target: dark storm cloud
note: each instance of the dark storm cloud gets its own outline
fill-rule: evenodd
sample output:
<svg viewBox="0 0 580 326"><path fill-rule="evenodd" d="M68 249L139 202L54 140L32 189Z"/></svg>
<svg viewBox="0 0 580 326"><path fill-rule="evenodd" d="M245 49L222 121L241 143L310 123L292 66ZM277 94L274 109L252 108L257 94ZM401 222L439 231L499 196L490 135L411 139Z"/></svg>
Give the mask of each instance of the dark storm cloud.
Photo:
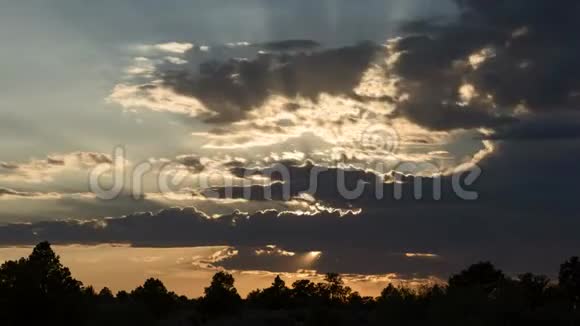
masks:
<svg viewBox="0 0 580 326"><path fill-rule="evenodd" d="M477 249L488 232L479 231L468 239L453 237L454 232L438 224L448 222L454 219L441 220L442 216L432 216L432 220L413 218L409 216L393 216L374 213L358 216L348 215L341 217L337 214L324 213L312 216L266 211L250 215L240 213L212 219L193 209L172 209L153 214L149 213L135 214L119 219L83 222L70 221L37 223L30 225L11 225L0 228L0 243L11 245L32 244L44 239L61 244L79 243L88 244L108 242L119 243L129 243L139 246L201 246L228 245L257 248L273 243L286 250L298 252L322 251L322 256L319 261L309 266L329 271L375 274L379 273L411 271L417 265L417 261L401 257L406 252L429 252L435 250L453 258L443 265L462 264L463 260L457 260L453 263L457 242L462 242L463 248ZM277 271L295 271L298 263L270 256L256 258L248 254L223 266L252 268L261 267ZM433 269L434 265L442 264L440 260L433 260L431 265L427 260L423 269L415 272L447 272L442 269Z"/></svg>
<svg viewBox="0 0 580 326"><path fill-rule="evenodd" d="M320 253L315 251L293 252L291 256L278 253L266 254L257 254L257 250L264 250L264 248L237 247L238 254L215 264L230 270L262 270L281 273L290 271L305 270L316 270L322 273L339 271L343 273L366 274L397 273L399 278L412 277L426 277L434 275L446 275L454 266L453 262L445 258L428 254L419 254L413 257L411 253L398 252L396 253L383 250L370 249L364 256L356 249L343 248L336 251L325 251ZM373 257L374 263L369 264L369 256Z"/></svg>
<svg viewBox="0 0 580 326"><path fill-rule="evenodd" d="M438 179L408 175L392 172L383 177L364 170L328 168L317 167L311 164L279 163L267 168L255 169L233 168L238 176L260 175L274 180L270 185L258 186L209 189L205 194L226 198L249 198L253 200L289 200L304 193L308 194L317 200L335 207L350 208L362 208L364 212L390 210L397 214L426 209L430 212L449 210L449 214L470 215L473 210L482 216L487 216L491 224L496 223L499 216L506 214L518 217L529 216L531 221L535 219L544 220L551 216L567 219L576 216L577 204L576 195L580 190L580 177L576 166L580 158L580 142L573 128L563 128L560 122L565 120L561 117L554 119L556 125L542 124L545 129L541 129L535 120L527 123L520 128L507 129L513 134L503 134L502 141L495 144L494 152L476 165L482 172L475 181L470 180L470 171L443 176ZM359 186L361 195L351 199L346 197L344 190L354 191ZM479 194L476 200L466 200L466 192ZM416 200L415 190L421 190L421 198ZM286 176L278 171L289 171ZM524 224L521 231L527 231ZM522 143L522 139L531 140ZM454 187L454 177L457 182Z"/></svg>
<svg viewBox="0 0 580 326"><path fill-rule="evenodd" d="M574 139L580 137L580 114L574 113L568 113L566 114L545 114L526 118L509 128L501 128L495 133L487 137L487 139L496 140L503 140L507 139L520 140L557 140Z"/></svg>
<svg viewBox="0 0 580 326"><path fill-rule="evenodd" d="M312 40L284 40L282 41L275 41L258 44L259 47L269 50L276 51L304 50L313 49L318 47L322 44Z"/></svg>
<svg viewBox="0 0 580 326"><path fill-rule="evenodd" d="M490 128L495 128L504 126L518 121L511 117L503 115L497 115L486 112L487 108L483 106L477 107L472 106L468 108L450 102L444 103L439 103L420 89L414 89L412 93L417 97L400 106L402 114L421 125L434 130L470 129L483 127Z"/></svg>
<svg viewBox="0 0 580 326"><path fill-rule="evenodd" d="M175 208L161 211L157 213L137 213L120 218L88 221L60 221L35 223L31 225L23 224L16 224L0 227L0 242L7 244L35 243L39 238L47 239L56 243L78 243L126 242L138 245L168 246L173 245L209 245L235 243L251 246L263 246L274 242L276 235L269 235L265 233L256 238L265 228L274 227L273 232L280 233L285 225L294 225L290 233L294 233L302 222L312 220L314 226L332 222L338 220L339 214L324 214L314 217L300 216L289 213L282 213L272 210L260 212L250 215L243 213L235 213L214 219L193 208ZM310 243L303 246L309 247Z"/></svg>
<svg viewBox="0 0 580 326"><path fill-rule="evenodd" d="M312 216L304 216L273 211L266 211L250 215L239 213L212 219L193 209L167 209L155 214L147 213L135 214L119 219L80 222L76 221L44 222L29 224L16 224L0 227L0 243L7 245L34 244L44 238L56 244L130 243L137 246L195 246L234 245L241 248L241 256L221 263L225 267L235 267L244 269L263 268L267 270L293 272L301 268L315 268L327 271L362 273L411 272L421 260L404 258L404 253L412 247L423 247L404 241L398 244L402 237L392 237L397 232L389 231L386 220L369 216L361 220L349 215L341 217L337 214L323 214ZM275 242L282 248L298 252L295 258L281 255L269 255L257 256L247 252L248 248L260 248ZM441 268L433 270L433 266L441 265L440 261L432 260L432 264L424 261L421 271L414 271L426 276L438 271L447 272ZM314 250L323 252L321 257L311 257L304 254ZM383 230L369 231L365 230L369 225ZM367 247L363 256L357 248ZM383 232L386 237L376 237ZM357 265L366 259L368 263Z"/></svg>
<svg viewBox="0 0 580 326"><path fill-rule="evenodd" d="M191 209L173 209L154 214L149 213L135 214L119 219L89 222L48 222L0 227L0 243L7 245L33 244L46 239L55 243L85 243L121 242L141 246L191 246L228 245L244 247L257 247L273 244L290 251L305 252L314 250L323 252L321 261L313 265L320 270L371 274L409 271L445 274L479 259L491 259L512 272L528 269L546 272L545 267L554 265L567 255L573 254L579 244L575 231L579 226L577 221L556 216L548 220L520 213L511 216L507 210L496 210L492 216L489 209L481 210L481 206L474 204L461 207L447 207L445 203L428 205L417 203L412 208L371 210L358 216L325 213L313 216L267 211L254 214L235 214L213 219ZM401 257L404 252L435 253L441 258L431 260L414 260ZM273 264L255 259L247 261L235 261L231 264L253 268L257 264ZM270 268L280 270L284 264L280 261Z"/></svg>
<svg viewBox="0 0 580 326"><path fill-rule="evenodd" d="M361 43L353 46L309 52L283 53L271 53L259 54L255 59L231 59L224 61L208 61L201 64L196 71L183 70L179 67L161 72L163 83L181 94L197 98L208 108L218 115L211 120L217 122L229 122L241 119L247 111L260 106L270 95L277 94L292 98L298 96L306 97L316 101L320 93L357 97L353 90L358 84L363 74L379 52L380 47L371 43ZM292 48L307 41L284 41L269 44L278 48Z"/></svg>
<svg viewBox="0 0 580 326"><path fill-rule="evenodd" d="M523 105L532 112L554 112L580 108L580 70L580 41L575 34L580 28L580 3L572 0L559 1L527 0L503 1L457 0L460 11L459 17L452 22L430 21L416 21L407 25L404 32L415 35L402 39L396 47L403 52L394 70L403 78L400 85L402 91L410 94L410 100L402 108L405 115L422 124L435 129L487 126L493 127L500 122L505 122L505 114L509 115L518 105ZM466 107L455 104L461 101L457 88L466 83L472 84L479 94ZM488 57L475 69L469 64L468 57L486 49Z"/></svg>
<svg viewBox="0 0 580 326"><path fill-rule="evenodd" d="M409 205L414 200L415 182L420 182L422 194L424 201L434 200L437 196L436 191L441 194L442 198L450 202L461 199L452 191L452 177L444 177L437 179L426 177L415 177L397 172L392 170L384 176L363 169L349 168L326 167L315 165L307 160L305 164L289 161L284 161L262 168L253 168L235 167L230 170L234 175L241 177L262 176L273 181L267 185L255 185L223 188L219 187L207 189L203 192L206 196L224 198L244 198L261 201L268 200L290 200L302 194L307 194L334 207L348 208L353 207L367 208L372 207ZM457 175L459 181L463 182L468 175L467 171ZM463 189L469 191L474 190L474 187L462 183ZM359 188L361 194L350 198L349 192L356 193ZM396 193L400 191L400 199Z"/></svg>

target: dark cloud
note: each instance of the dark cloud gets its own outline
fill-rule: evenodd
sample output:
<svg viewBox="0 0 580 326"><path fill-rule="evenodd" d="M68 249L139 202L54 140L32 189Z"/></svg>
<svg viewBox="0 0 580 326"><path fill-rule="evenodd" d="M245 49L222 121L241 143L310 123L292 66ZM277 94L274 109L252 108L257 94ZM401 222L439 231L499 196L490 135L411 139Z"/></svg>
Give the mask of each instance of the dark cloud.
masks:
<svg viewBox="0 0 580 326"><path fill-rule="evenodd" d="M430 20L416 21L407 25L404 32L415 35L402 39L397 45L397 49L403 52L394 70L402 79L400 84L401 92L408 93L411 99L402 106L403 113L415 121L435 129L470 128L480 126L494 127L510 120L505 117L511 115L518 106L524 106L532 112L555 112L563 110L578 110L580 102L580 63L577 59L580 54L580 42L573 32L580 28L580 6L577 1L570 0L554 2L539 0L526 1L522 0L508 1L456 0L461 12L456 20L445 22ZM477 94L467 105L457 105L461 100L458 90L462 84L472 84ZM475 69L469 62L468 57L483 50L488 52Z"/></svg>
<svg viewBox="0 0 580 326"><path fill-rule="evenodd" d="M257 46L269 50L278 51L282 51L303 50L314 49L321 46L318 42L311 40L302 40L296 39L294 40L290 40L276 41L268 42L256 45Z"/></svg>
<svg viewBox="0 0 580 326"><path fill-rule="evenodd" d="M176 161L181 164L187 167L195 172L200 172L204 170L205 166L202 164L199 156L191 154L187 155L181 155L176 157Z"/></svg>
<svg viewBox="0 0 580 326"><path fill-rule="evenodd" d="M274 242L274 237L265 234L255 239L256 232L269 225L274 226L280 221L290 222L294 216L304 221L307 217L299 217L292 214L280 214L276 211L270 210L257 213L250 216L239 212L214 219L193 208L174 208L160 211L159 213L138 213L119 218L81 222L77 221L66 221L42 222L31 225L20 225L14 224L2 228L1 243L32 243L41 238L49 239L56 243L122 242L127 242L139 245L213 245L218 243L225 244L233 241L242 244L261 246ZM312 220L328 221L339 218L339 214L328 214Z"/></svg>
<svg viewBox="0 0 580 326"><path fill-rule="evenodd" d="M513 140L534 140L538 141L545 140L557 140L574 139L580 137L580 114L572 113L566 114L545 114L537 116L533 115L508 128L501 128L495 133L487 137L487 139L498 140L512 139Z"/></svg>
<svg viewBox="0 0 580 326"><path fill-rule="evenodd" d="M438 179L417 177L390 170L385 176L359 168L348 168L327 167L316 165L309 161L301 165L292 161L283 161L264 168L253 168L235 167L230 170L235 176L242 177L261 176L270 179L272 183L265 185L237 186L224 188L218 187L207 189L202 193L209 197L230 198L245 198L258 201L271 200L290 200L303 194L307 194L334 207L349 208L356 207L367 208L372 207L410 205L415 201L415 190L421 190L423 201L434 201L439 195L447 201L457 201L462 199L452 190L452 177L443 177ZM467 171L458 175L458 181L463 182L468 175ZM474 187L460 183L465 190L472 191ZM420 187L415 187L415 182L420 183ZM403 171L407 173L418 171Z"/></svg>
<svg viewBox="0 0 580 326"><path fill-rule="evenodd" d="M274 246L267 247L237 247L238 254L224 261L218 262L216 265L232 270L259 270L277 272L282 272L295 271L303 269L312 269L315 256L311 259L307 259L310 252L298 252L284 253L283 250Z"/></svg>
<svg viewBox="0 0 580 326"><path fill-rule="evenodd" d="M239 213L212 219L193 209L172 209L153 214L149 213L135 214L123 218L83 222L69 221L0 226L0 243L7 245L33 244L46 239L55 243L129 243L139 246L189 246L228 245L244 247L260 247L270 244L276 244L283 249L295 252L322 251L322 257L312 266L320 270L359 273L412 272L443 275L479 259L492 259L510 272L517 272L525 269L548 272L548 266L554 266L567 255L573 254L579 244L575 231L578 227L578 221L557 216L551 217L549 222L536 216L499 209L491 216L489 209L481 211L481 206L474 204L470 207L448 207L444 204L427 205L420 203L405 209L389 208L371 209L359 216L324 213L312 216L266 211L250 215ZM292 271L297 266L286 259L269 257L265 259L236 260L225 266L268 267L274 270ZM416 260L401 255L406 252L435 253L440 258Z"/></svg>
<svg viewBox="0 0 580 326"><path fill-rule="evenodd" d="M165 85L171 87L178 93L197 98L218 115L211 121L229 122L238 120L244 117L245 112L261 105L272 93L290 97L303 96L316 101L321 92L356 97L353 90L358 84L363 74L379 52L380 47L371 43L361 43L354 46L310 52L267 54L260 54L254 59L230 59L226 61L209 61L201 64L198 71L180 70L176 68L160 73ZM296 41L284 41L292 43L272 43L278 46L293 46Z"/></svg>
<svg viewBox="0 0 580 326"><path fill-rule="evenodd" d="M64 166L65 164L65 163L64 159L52 157L47 157L46 161L48 165L57 165Z"/></svg>
<svg viewBox="0 0 580 326"><path fill-rule="evenodd" d="M308 258L301 254L312 251L322 251L321 260L310 259L308 266L322 270L371 274L380 273L412 271L421 260L409 259L403 253L410 252L436 252L443 255L442 260L425 260L423 269L414 271L426 274L447 272L443 268L433 269L437 265L451 265L465 263L460 259L456 259L454 255L465 255L479 246L487 232L476 227L483 221L479 220L472 230L479 230L468 239L439 224L455 220L434 215L429 221L424 216L420 219L409 216L392 216L373 213L360 216L325 213L312 216L272 211L265 211L250 215L238 213L213 219L193 209L170 209L154 214L148 213L136 214L117 219L82 222L75 221L45 222L0 227L0 243L13 245L32 244L44 238L54 243L129 243L139 246L197 246L230 245L243 248L258 248L274 243L285 250L299 253L296 258L273 254L256 257L247 253L230 262L223 262L228 267L263 268L276 271L293 271L306 265L306 261L296 261L298 257ZM461 250L455 246L458 242L462 242ZM474 220L460 224L473 225Z"/></svg>
<svg viewBox="0 0 580 326"><path fill-rule="evenodd" d="M147 213L135 214L118 219L79 222L79 221L44 222L30 224L16 224L0 227L0 243L9 245L32 244L43 238L58 244L69 244L74 243L91 244L107 242L112 243L130 243L137 246L195 246L234 245L240 248L240 256L219 263L226 268L261 269L278 272L293 272L299 269L309 269L370 274L392 272L426 275L448 272L442 267L451 263L436 259L410 259L404 255L409 245L418 247L408 241L394 245L402 237L376 237L379 231L365 231L366 226L375 226L387 235L395 234L386 227L387 221L370 216L361 221L350 215L341 218L338 214L321 214L313 216L303 216L273 211L266 211L250 215L239 213L212 219L192 208L164 210L156 214ZM270 243L279 243L281 248L296 251L292 257L272 250L263 255L257 255L255 250ZM361 256L360 247L366 246L365 255ZM320 256L311 254L313 250L321 251ZM424 266L419 270L413 270L420 265ZM375 262L369 262L372 256Z"/></svg>
<svg viewBox="0 0 580 326"><path fill-rule="evenodd" d="M249 247L237 247L238 254L215 264L230 270L262 270L280 273L284 272L302 270L316 270L322 273L340 271L345 274L361 274L392 273L396 273L400 277L412 276L426 277L434 275L444 275L451 270L453 263L447 259L439 256L426 254L414 256L410 253L400 252L396 253L385 250L370 250L366 255L362 255L356 250L343 248L337 251L326 251L322 252L312 251L292 252L292 255L279 253L282 249L276 247L276 249ZM368 258L371 254L376 263L369 264ZM271 254L261 254L265 250Z"/></svg>
<svg viewBox="0 0 580 326"><path fill-rule="evenodd" d="M551 129L550 124L543 124L547 131L538 136L535 119L528 123L534 127L521 128L520 136L506 136L503 140L494 144L494 152L474 166L482 172L475 180L470 180L470 170L435 178L421 177L391 171L384 176L360 169L325 168L311 164L279 163L267 168L250 169L238 167L231 170L240 177L255 175L271 178L272 184L244 187L206 189L206 195L224 198L246 198L254 200L288 200L306 193L317 200L335 207L350 208L362 208L364 212L387 210L400 214L424 209L433 212L450 210L449 214L468 215L475 211L495 222L496 215L512 214L542 219L555 215L564 218L571 218L576 215L577 204L574 196L580 189L580 174L575 173L580 151L580 141L571 130L561 137L555 137L557 129L562 133L560 118L556 118L557 125ZM346 191L353 191L359 187L360 195L353 198ZM477 193L475 200L466 200L467 195ZM415 197L419 189L421 194L420 200ZM521 138L535 141L520 142ZM551 142L540 142L547 139ZM409 173L413 171L399 171Z"/></svg>
<svg viewBox="0 0 580 326"><path fill-rule="evenodd" d="M92 152L82 152L80 156L85 155L89 160L90 161L95 164L111 164L114 162L113 161L110 155L102 153Z"/></svg>

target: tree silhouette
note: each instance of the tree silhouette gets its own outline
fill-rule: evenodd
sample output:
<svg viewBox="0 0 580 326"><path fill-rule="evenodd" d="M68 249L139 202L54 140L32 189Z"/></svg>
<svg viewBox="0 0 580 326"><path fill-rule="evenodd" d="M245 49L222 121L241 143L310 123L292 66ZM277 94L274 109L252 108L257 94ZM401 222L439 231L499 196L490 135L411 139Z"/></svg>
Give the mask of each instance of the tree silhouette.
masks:
<svg viewBox="0 0 580 326"><path fill-rule="evenodd" d="M323 282L315 283L309 280L296 280L289 289L279 275L275 278L270 287L250 293L244 302L234 286L235 280L231 274L220 272L215 274L203 297L197 300L190 300L167 290L161 280L150 278L131 292L119 291L115 298L109 288L104 288L97 294L92 286L83 287L60 262L48 243L44 242L37 245L28 257L6 262L0 266L0 324L9 326L37 324L40 317L42 324L95 326L108 325L245 325L404 325L408 326L439 325L575 325L580 325L580 314L577 308L580 297L580 259L573 257L560 265L559 284L551 284L546 276L527 273L514 278L509 277L488 262L472 265L450 278L447 285L426 286L418 289L388 284L377 298L362 297L347 286L339 274L331 273L326 275Z"/></svg>
<svg viewBox="0 0 580 326"><path fill-rule="evenodd" d="M336 304L341 304L347 302L352 291L350 287L344 286L344 283L340 275L336 273L327 273L325 276L325 283L320 283L318 286L321 293L328 301L329 303Z"/></svg>
<svg viewBox="0 0 580 326"><path fill-rule="evenodd" d="M253 306L263 308L272 309L276 310L286 308L289 306L291 298L290 293L290 289L286 287L285 283L278 274L270 287L262 290L256 290L250 293L247 298L248 303Z"/></svg>
<svg viewBox="0 0 580 326"><path fill-rule="evenodd" d="M71 294L79 294L82 286L82 282L73 279L68 268L63 266L60 262L60 258L55 254L48 242L42 242L36 246L26 262L26 268L32 278L32 282L39 285L40 294L47 296L61 296Z"/></svg>
<svg viewBox="0 0 580 326"><path fill-rule="evenodd" d="M130 296L135 302L143 304L150 313L152 313L155 318L160 318L168 315L171 311L176 309L177 297L173 292L169 292L164 285L159 279L150 278L145 281L143 285L138 287L131 292Z"/></svg>
<svg viewBox="0 0 580 326"><path fill-rule="evenodd" d="M210 286L204 289L205 296L201 300L201 307L204 313L210 317L217 317L231 314L237 312L241 305L242 301L234 285L234 279L232 275L224 272L217 272L212 278Z"/></svg>
<svg viewBox="0 0 580 326"><path fill-rule="evenodd" d="M75 324L85 313L82 287L82 283L72 278L70 271L60 263L60 259L54 252L48 242L41 242L33 250L28 258L22 258L17 261L9 261L0 266L0 301L2 312L2 318L9 324L23 324L39 316L43 316L43 320L48 323L67 324ZM30 307L36 313L32 314L18 314L20 307Z"/></svg>
<svg viewBox="0 0 580 326"><path fill-rule="evenodd" d="M400 287L396 287L392 284L388 284L386 288L382 290L380 296L376 299L379 310L377 316L378 320L381 320L387 323L399 323L415 321L420 316L422 312L418 304L418 298L414 292L406 288Z"/></svg>
<svg viewBox="0 0 580 326"><path fill-rule="evenodd" d="M524 298L527 302L527 304L531 310L535 310L543 303L545 295L549 282L548 277L543 275L535 275L531 273L526 273L518 276L519 282L519 287L522 289Z"/></svg>
<svg viewBox="0 0 580 326"><path fill-rule="evenodd" d="M580 261L578 257L571 257L570 259L561 264L558 278L559 282L559 285L566 294L571 302L571 306L573 310L577 310L580 299Z"/></svg>
<svg viewBox="0 0 580 326"><path fill-rule="evenodd" d="M303 306L308 304L317 299L317 289L315 284L309 280L296 280L292 285L291 296L293 304L297 306Z"/></svg>
<svg viewBox="0 0 580 326"><path fill-rule="evenodd" d="M503 272L495 268L495 266L489 262L483 262L472 265L458 274L452 276L449 280L449 288L451 289L472 288L482 289L486 294L490 294L499 287L502 283L506 281L506 277Z"/></svg>
<svg viewBox="0 0 580 326"><path fill-rule="evenodd" d="M130 298L130 296L128 292L123 290L119 291L118 291L115 297L116 297L117 300L121 302L125 302L129 300Z"/></svg>
<svg viewBox="0 0 580 326"><path fill-rule="evenodd" d="M114 302L115 298L112 292L108 287L105 287L101 289L102 290L98 293L98 297L101 302L109 303Z"/></svg>

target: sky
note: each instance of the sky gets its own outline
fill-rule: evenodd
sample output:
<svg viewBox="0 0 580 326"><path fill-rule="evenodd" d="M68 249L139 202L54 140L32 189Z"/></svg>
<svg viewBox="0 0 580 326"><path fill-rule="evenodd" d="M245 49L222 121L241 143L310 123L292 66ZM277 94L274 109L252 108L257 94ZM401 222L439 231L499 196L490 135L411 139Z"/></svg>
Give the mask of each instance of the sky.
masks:
<svg viewBox="0 0 580 326"><path fill-rule="evenodd" d="M216 270L232 271L243 294L269 283L276 273L288 280L319 277L326 272L343 273L348 284L365 294L375 295L389 282L415 284L436 282L472 263L489 259L511 275L531 271L554 277L560 262L579 252L577 195L580 176L576 169L580 146L580 44L578 40L580 5L573 1L394 0L254 1L102 1L91 3L64 0L24 1L0 4L0 224L0 260L19 258L38 242L48 239L81 282L129 290L150 276L159 277L178 293L197 296Z"/></svg>

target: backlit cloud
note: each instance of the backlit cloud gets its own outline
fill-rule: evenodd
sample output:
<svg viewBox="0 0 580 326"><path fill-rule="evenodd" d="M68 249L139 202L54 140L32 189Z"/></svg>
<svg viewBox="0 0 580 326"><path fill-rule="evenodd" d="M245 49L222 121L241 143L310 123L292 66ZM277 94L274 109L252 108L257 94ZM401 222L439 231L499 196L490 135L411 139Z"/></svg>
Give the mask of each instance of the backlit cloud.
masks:
<svg viewBox="0 0 580 326"><path fill-rule="evenodd" d="M6 182L15 181L19 181L27 183L40 183L53 180L54 177L60 173L87 170L102 164L113 164L112 157L108 154L92 152L72 152L74 153L56 154L49 155L44 159L32 159L27 162L2 162L0 165L0 179Z"/></svg>
<svg viewBox="0 0 580 326"><path fill-rule="evenodd" d="M216 152L227 150L239 151L246 148L268 148L291 142L307 142L309 138L320 139L323 145L315 149L298 148L308 159L323 164L332 164L346 159L352 163L365 163L379 161L392 167L403 162L427 162L439 166L441 171L461 164L464 156L476 154L483 146L474 135L478 130L461 129L433 131L414 122L399 112L407 101L400 88L401 77L395 74L401 52L398 46L402 39L394 39L383 45L366 43L340 48L323 48L310 41L295 40L255 44L248 48L226 47L214 53L187 52L179 64L155 57L146 62L147 71L151 62L155 62L153 76L135 79L116 85L108 100L130 110L146 109L183 115L201 122L205 127L192 132L192 136L204 140L203 151ZM457 142L464 142L461 153L451 153L445 148ZM259 164L266 159L265 155L259 159L252 158L249 163ZM274 45L277 53L259 52ZM474 91L465 88L464 96L473 96ZM430 154L447 151L446 157ZM136 71L142 71L143 67L135 66Z"/></svg>

